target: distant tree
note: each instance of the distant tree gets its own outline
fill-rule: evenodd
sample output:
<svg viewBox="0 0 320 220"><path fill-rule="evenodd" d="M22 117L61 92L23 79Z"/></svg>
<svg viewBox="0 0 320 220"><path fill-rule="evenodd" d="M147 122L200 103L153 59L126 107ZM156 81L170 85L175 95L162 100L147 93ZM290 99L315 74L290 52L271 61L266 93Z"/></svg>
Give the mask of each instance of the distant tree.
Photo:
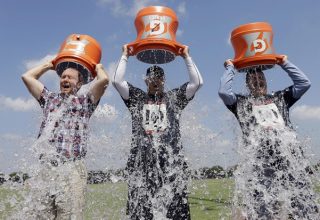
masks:
<svg viewBox="0 0 320 220"><path fill-rule="evenodd" d="M5 181L6 183L5 175L2 173L0 173L0 185L4 183Z"/></svg>
<svg viewBox="0 0 320 220"><path fill-rule="evenodd" d="M22 182L22 178L20 177L20 173L18 172L13 172L9 174L9 181L21 183Z"/></svg>
<svg viewBox="0 0 320 220"><path fill-rule="evenodd" d="M204 178L212 179L215 178L222 178L226 177L226 173L223 168L223 167L216 165L218 166L214 166L210 168L206 167L200 169L200 175Z"/></svg>
<svg viewBox="0 0 320 220"><path fill-rule="evenodd" d="M124 169L119 169L115 170L108 170L104 171L100 170L93 170L88 172L88 176L87 183L90 184L98 184L113 181L120 181L125 179L126 177L126 173Z"/></svg>
<svg viewBox="0 0 320 220"><path fill-rule="evenodd" d="M110 172L108 171L104 172L101 170L97 170L99 171L90 171L88 172L88 176L87 183L90 184L97 184L107 182L110 180Z"/></svg>
<svg viewBox="0 0 320 220"><path fill-rule="evenodd" d="M14 182L20 183L24 183L26 180L30 178L30 177L27 173L17 172L13 172L9 174L9 179L7 180Z"/></svg>

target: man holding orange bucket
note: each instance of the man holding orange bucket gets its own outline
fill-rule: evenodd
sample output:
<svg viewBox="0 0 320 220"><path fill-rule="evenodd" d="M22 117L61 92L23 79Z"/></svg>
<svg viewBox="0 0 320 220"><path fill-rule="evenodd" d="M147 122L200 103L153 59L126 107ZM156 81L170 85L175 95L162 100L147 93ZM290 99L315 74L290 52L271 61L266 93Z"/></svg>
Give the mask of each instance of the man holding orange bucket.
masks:
<svg viewBox="0 0 320 220"><path fill-rule="evenodd" d="M176 220L183 219L190 219L190 214L186 191L188 178L187 171L187 166L182 153L182 147L179 122L182 111L193 98L195 94L204 82L197 68L189 55L187 46L186 45L181 56L184 58L188 70L190 81L175 89L164 92L165 76L164 70L160 67L155 65L147 69L145 80L147 87L147 92L135 87L123 79L124 78L127 62L129 55L127 45L124 45L122 56L120 60L113 79L113 85L120 94L132 117L132 140L130 154L127 164L128 179L128 194L127 213L131 219L172 219Z"/></svg>
<svg viewBox="0 0 320 220"><path fill-rule="evenodd" d="M236 184L237 192L241 191L241 199L239 203L243 207L244 215L248 219L318 219L319 215L318 210L318 206L312 190L312 184L306 173L306 168L303 151L294 131L289 116L289 110L292 105L296 103L309 88L311 84L306 75L298 68L287 60L287 56L280 56L278 59L278 64L289 76L293 80L293 85L283 90L278 91L272 94L267 94L267 84L265 76L260 66L247 68L246 75L246 85L249 91L248 95L235 94L232 88L233 79L236 73L232 60L227 60L225 63L226 70L221 79L220 84L219 95L228 109L235 115L240 125L243 135L243 145L239 153L242 157L236 173Z"/></svg>
<svg viewBox="0 0 320 220"><path fill-rule="evenodd" d="M86 155L86 151L88 138L88 128L89 120L106 88L109 80L102 64L97 64L95 69L96 77L88 90L81 93L79 91L83 84L87 83L92 73L83 66L75 62L62 62L57 72L60 76L60 92L58 93L49 91L38 79L49 70L54 68L53 61L50 61L29 70L22 75L22 79L31 94L39 103L43 111L44 116L35 148L36 152L40 157L41 164L34 177L30 179L31 202L27 200L25 219L83 219L87 176L86 168L83 159Z"/></svg>

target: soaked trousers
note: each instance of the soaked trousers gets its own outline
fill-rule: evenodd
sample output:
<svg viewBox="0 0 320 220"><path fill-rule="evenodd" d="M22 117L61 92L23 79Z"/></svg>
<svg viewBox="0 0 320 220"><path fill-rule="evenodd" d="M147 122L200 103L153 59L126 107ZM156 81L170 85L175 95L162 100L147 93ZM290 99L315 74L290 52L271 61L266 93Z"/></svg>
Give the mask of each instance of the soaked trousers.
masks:
<svg viewBox="0 0 320 220"><path fill-rule="evenodd" d="M287 156L282 155L281 150L281 141L272 141L267 138L261 140L261 147L258 151L257 155L257 161L261 161L260 165L255 165L253 170L257 177L256 187L253 191L252 194L254 206L258 219L313 219L315 218L309 216L319 216L316 219L320 219L316 202L314 200L312 193L312 187L309 182L305 180L307 173L303 168L301 171L293 170L292 166L293 160L297 160L297 157L302 157L303 155L298 145L290 151L289 150ZM290 212L283 207L283 201L281 201L280 195L287 190L287 199L290 200ZM265 196L275 198L269 203L265 203Z"/></svg>
<svg viewBox="0 0 320 220"><path fill-rule="evenodd" d="M87 180L87 172L83 160L72 161L53 165L52 163L42 164L37 174L27 182L30 194L27 199L23 210L25 214L25 219L40 220L49 220L53 219L62 220L81 220L83 219L85 204L85 196Z"/></svg>
<svg viewBox="0 0 320 220"><path fill-rule="evenodd" d="M190 220L190 211L188 202L187 189L188 178L187 169L187 165L182 155L171 153L168 152L166 145L160 145L157 149L147 146L142 146L131 149L131 154L127 163L128 179L128 191L127 214L130 220L156 220L160 219L183 220Z"/></svg>

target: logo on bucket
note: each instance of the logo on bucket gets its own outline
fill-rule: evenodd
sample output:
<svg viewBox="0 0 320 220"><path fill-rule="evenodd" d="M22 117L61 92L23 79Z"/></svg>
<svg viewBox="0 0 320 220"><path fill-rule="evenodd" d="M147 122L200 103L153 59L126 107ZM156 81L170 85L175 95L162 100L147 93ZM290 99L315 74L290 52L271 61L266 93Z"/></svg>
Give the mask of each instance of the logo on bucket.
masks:
<svg viewBox="0 0 320 220"><path fill-rule="evenodd" d="M263 54L272 54L273 52L272 48L268 46L271 45L271 33L269 32L261 32L259 33L252 33L245 35L244 34L244 38L248 46L248 47L245 54L246 57Z"/></svg>
<svg viewBox="0 0 320 220"><path fill-rule="evenodd" d="M72 38L69 38L66 43L66 45L64 49L62 50L65 51L72 51L81 53L85 53L85 48L88 43L90 42L85 39L79 40L72 40Z"/></svg>
<svg viewBox="0 0 320 220"><path fill-rule="evenodd" d="M170 24L171 20L171 18L166 16L150 15L151 16L147 16L143 17L144 27L145 25L144 32L141 37L141 39L150 38L150 37L155 38L164 38L170 40L171 40L171 37L169 33L168 32L168 24Z"/></svg>
<svg viewBox="0 0 320 220"><path fill-rule="evenodd" d="M146 31L150 31L150 35L159 35L164 33L167 25L162 22L163 21L157 20L152 20L150 23L149 27L148 29L148 25Z"/></svg>
<svg viewBox="0 0 320 220"><path fill-rule="evenodd" d="M257 53L263 53L267 48L267 44L264 40L260 39L256 39L256 40L252 42L251 49L251 51L254 50L256 54Z"/></svg>

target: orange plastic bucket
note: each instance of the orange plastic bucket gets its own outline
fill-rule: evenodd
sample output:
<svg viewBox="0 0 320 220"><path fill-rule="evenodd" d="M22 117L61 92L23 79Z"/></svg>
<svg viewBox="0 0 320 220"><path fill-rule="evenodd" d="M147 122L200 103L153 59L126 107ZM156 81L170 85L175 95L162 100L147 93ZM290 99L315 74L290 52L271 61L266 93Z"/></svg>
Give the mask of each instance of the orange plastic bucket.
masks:
<svg viewBox="0 0 320 220"><path fill-rule="evenodd" d="M66 68L70 67L78 69L82 74L85 83L90 82L96 75L95 68L96 64L100 63L101 57L101 47L99 43L93 38L91 36L78 34L72 34L64 41L60 48L60 50L57 56L53 62L55 70L60 77L62 73Z"/></svg>
<svg viewBox="0 0 320 220"><path fill-rule="evenodd" d="M272 27L269 23L263 22L256 22L242 25L234 29L231 34L231 42L234 48L235 56L233 62L235 66L239 71L258 66L264 69L272 68L277 62L280 57L279 55L276 55L273 46L273 36Z"/></svg>
<svg viewBox="0 0 320 220"><path fill-rule="evenodd" d="M168 63L175 59L175 56L181 54L183 50L184 46L176 42L176 33L178 26L178 20L175 12L171 9L167 7L159 6L150 6L145 8L144 8L138 12L135 21L135 25L137 32L137 36L136 40L128 45L131 50L131 55L136 55L138 60L146 63L157 64Z"/></svg>

